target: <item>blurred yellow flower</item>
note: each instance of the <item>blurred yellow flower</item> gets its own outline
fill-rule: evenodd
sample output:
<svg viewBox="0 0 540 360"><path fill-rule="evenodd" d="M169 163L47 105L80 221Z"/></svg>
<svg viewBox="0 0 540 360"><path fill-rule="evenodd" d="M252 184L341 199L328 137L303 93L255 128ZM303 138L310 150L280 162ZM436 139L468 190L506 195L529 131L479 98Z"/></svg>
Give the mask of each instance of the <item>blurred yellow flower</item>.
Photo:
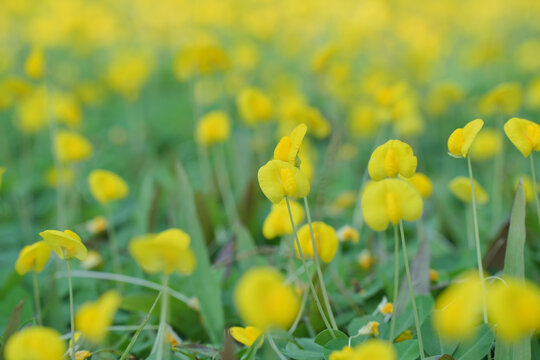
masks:
<svg viewBox="0 0 540 360"><path fill-rule="evenodd" d="M44 87L38 87L28 92L30 93L16 103L16 118L15 116L17 128L26 133L36 133L44 129L47 125L46 100L46 96Z"/></svg>
<svg viewBox="0 0 540 360"><path fill-rule="evenodd" d="M51 253L51 249L47 243L43 241L39 241L31 245L26 246L22 249L16 262L15 267L16 272L20 275L24 275L28 272L34 272L38 273L42 271L46 265L50 257Z"/></svg>
<svg viewBox="0 0 540 360"><path fill-rule="evenodd" d="M120 294L114 290L110 290L102 295L97 301L84 303L77 312L75 318L75 328L87 339L93 343L99 343L103 341L107 332L107 328L112 324L115 315L121 303L122 299Z"/></svg>
<svg viewBox="0 0 540 360"><path fill-rule="evenodd" d="M77 100L73 95L65 93L55 92L52 97L51 101L53 102L53 108L56 119L58 122L66 125L72 127L80 124L82 119L82 111L79 104Z"/></svg>
<svg viewBox="0 0 540 360"><path fill-rule="evenodd" d="M194 253L190 246L191 237L182 230L172 228L153 236L145 236L132 239L129 244L129 251L143 270L151 274L160 273L169 274L176 272L188 275L192 273L196 266L196 258Z"/></svg>
<svg viewBox="0 0 540 360"><path fill-rule="evenodd" d="M33 79L40 79L44 76L45 62L45 57L42 49L38 48L34 48L30 53L25 62L24 66L25 72L27 76Z"/></svg>
<svg viewBox="0 0 540 360"><path fill-rule="evenodd" d="M357 260L363 270L366 271L370 270L377 261L377 258L374 256L372 254L368 249L363 249L360 253L357 258Z"/></svg>
<svg viewBox="0 0 540 360"><path fill-rule="evenodd" d="M379 127L379 123L377 117L376 111L372 106L364 105L358 105L352 109L349 118L350 129L352 134L360 138L369 138L375 134Z"/></svg>
<svg viewBox="0 0 540 360"><path fill-rule="evenodd" d="M483 120L477 119L466 124L464 128L458 128L452 133L448 139L448 146L449 154L455 157L467 157L469 150L475 139L478 134L482 128L484 124Z"/></svg>
<svg viewBox="0 0 540 360"><path fill-rule="evenodd" d="M257 346L259 347L263 344L264 336L261 337L262 331L256 327L250 326L246 326L245 328L239 327L231 327L229 330L230 335L237 341L249 347L258 339L259 339Z"/></svg>
<svg viewBox="0 0 540 360"><path fill-rule="evenodd" d="M106 79L110 87L115 91L119 93L126 99L130 101L136 100L139 96L141 89L150 75L151 69L151 60L146 54L133 52L120 52L114 55L107 69Z"/></svg>
<svg viewBox="0 0 540 360"><path fill-rule="evenodd" d="M228 116L225 112L217 110L208 113L199 120L196 131L196 141L200 144L204 146L225 142L229 138L231 129L230 120Z"/></svg>
<svg viewBox="0 0 540 360"><path fill-rule="evenodd" d="M540 125L534 122L524 119L514 117L507 121L504 126L504 130L507 136L517 149L521 152L524 157L527 157L533 151L540 151Z"/></svg>
<svg viewBox="0 0 540 360"><path fill-rule="evenodd" d="M288 162L298 167L300 162L298 157L298 153L302 144L302 142L307 131L307 127L305 124L301 124L296 126L290 134L281 138L274 151L274 160L279 160Z"/></svg>
<svg viewBox="0 0 540 360"><path fill-rule="evenodd" d="M413 185L424 199L430 197L433 192L433 185L431 181L427 176L422 173L415 173L411 178L404 178Z"/></svg>
<svg viewBox="0 0 540 360"><path fill-rule="evenodd" d="M119 176L111 171L98 169L91 172L88 179L89 186L93 197L101 204L106 204L113 201L124 199L129 194L129 188L126 182Z"/></svg>
<svg viewBox="0 0 540 360"><path fill-rule="evenodd" d="M447 110L451 106L459 102L464 98L465 94L462 88L458 84L446 82L438 84L429 92L427 103L427 107L430 112L435 115L439 115L444 114Z"/></svg>
<svg viewBox="0 0 540 360"><path fill-rule="evenodd" d="M51 167L45 175L45 181L48 186L52 188L64 187L67 188L71 187L75 181L75 174L71 167L65 166L61 166L58 172L56 167Z"/></svg>
<svg viewBox="0 0 540 360"><path fill-rule="evenodd" d="M500 154L502 148L502 144L503 140L501 132L497 130L489 128L485 128L483 131L478 134L470 149L470 155L472 160L481 161L489 159L495 157Z"/></svg>
<svg viewBox="0 0 540 360"><path fill-rule="evenodd" d="M100 234L104 232L107 228L108 224L107 219L103 216L97 216L92 219L86 222L85 226L87 231L94 235Z"/></svg>
<svg viewBox="0 0 540 360"><path fill-rule="evenodd" d="M517 112L521 105L523 99L521 87L518 83L501 83L482 97L479 104L479 108L481 113L488 116L500 113L506 115L510 115Z"/></svg>
<svg viewBox="0 0 540 360"><path fill-rule="evenodd" d="M54 329L37 326L28 327L11 336L5 345L5 356L6 360L58 360L64 359L64 355L66 351L66 344L61 338L61 334Z"/></svg>
<svg viewBox="0 0 540 360"><path fill-rule="evenodd" d="M399 174L405 177L410 177L415 173L417 164L417 158L414 156L412 148L407 144L398 140L389 140L384 144L377 147L372 154L368 164L368 172L372 179L377 181L389 177L393 178Z"/></svg>
<svg viewBox="0 0 540 360"><path fill-rule="evenodd" d="M272 119L273 111L273 104L269 97L260 89L252 87L248 87L243 89L238 95L236 101L239 113L242 119L248 124L252 125L258 122L266 122Z"/></svg>
<svg viewBox="0 0 540 360"><path fill-rule="evenodd" d="M476 326L480 324L482 316L482 288L481 280L477 272L471 272L464 275L441 293L436 300L434 309L432 316L433 326L443 339L452 340L463 340L472 338L475 333Z"/></svg>
<svg viewBox="0 0 540 360"><path fill-rule="evenodd" d="M411 331L410 330L406 330L398 336L394 341L396 343L397 343L405 341L412 339L413 335Z"/></svg>
<svg viewBox="0 0 540 360"><path fill-rule="evenodd" d="M81 262L81 267L87 270L92 269L94 269L100 266L103 262L103 260L101 256L98 252L94 250L90 250L88 253L87 257Z"/></svg>
<svg viewBox="0 0 540 360"><path fill-rule="evenodd" d="M489 286L487 299L488 303L488 314L490 322L494 324L496 333L504 340L510 342L514 342L523 338L540 329L540 289L537 284L527 281L509 277L504 277L503 281L497 281Z"/></svg>
<svg viewBox="0 0 540 360"><path fill-rule="evenodd" d="M89 351L85 350L79 350L81 351L77 351L75 355L75 360L84 360L91 357L92 354Z"/></svg>
<svg viewBox="0 0 540 360"><path fill-rule="evenodd" d="M397 353L391 343L377 339L370 339L352 348L347 346L339 351L335 351L330 354L329 360L397 360L398 358Z"/></svg>
<svg viewBox="0 0 540 360"><path fill-rule="evenodd" d="M379 322L375 321L369 321L368 323L358 330L358 335L367 335L378 336L379 332L378 328L380 324Z"/></svg>
<svg viewBox="0 0 540 360"><path fill-rule="evenodd" d="M337 251L339 241L338 240L336 232L334 228L322 222L313 222L312 225L314 239L317 253L319 257L323 262L328 263L333 259ZM298 230L298 238L304 257L309 258L313 258L314 256L313 246L310 231L309 224L306 224ZM296 242L295 244L296 254L299 259L301 258Z"/></svg>
<svg viewBox="0 0 540 360"><path fill-rule="evenodd" d="M468 177L459 176L453 179L449 184L449 188L453 195L463 202L470 203L472 200L472 196L470 180ZM480 205L486 204L489 200L489 196L483 187L474 179L473 183L475 198L476 203Z"/></svg>
<svg viewBox="0 0 540 360"><path fill-rule="evenodd" d="M263 225L263 234L265 238L270 239L287 234L292 234L293 232L286 201L282 200L280 203L272 205L270 212L265 219ZM293 220L296 226L303 222L305 215L303 207L295 201L289 201Z"/></svg>
<svg viewBox="0 0 540 360"><path fill-rule="evenodd" d="M300 303L297 292L291 286L286 284L283 275L275 269L270 267L256 267L248 270L240 279L234 291L234 302L240 316L245 323L256 327L263 331L269 328L277 328L286 329L292 324L298 313Z"/></svg>
<svg viewBox="0 0 540 360"><path fill-rule="evenodd" d="M301 198L305 197L309 194L310 186L308 179L298 168L288 162L277 160L271 160L258 170L258 180L260 188L268 199L275 204L278 204L285 196Z"/></svg>
<svg viewBox="0 0 540 360"><path fill-rule="evenodd" d="M330 123L317 108L310 106L306 105L302 105L295 110L292 115L292 118L296 124L301 123L305 123L310 130L310 134L311 134L317 138L321 139L325 138L329 136L331 131L331 125Z"/></svg>
<svg viewBox="0 0 540 360"><path fill-rule="evenodd" d="M431 282L438 282L439 278L439 274L438 271L434 270L435 269L430 269L429 272L429 278Z"/></svg>
<svg viewBox="0 0 540 360"><path fill-rule="evenodd" d="M38 233L56 254L61 259L69 260L76 258L83 261L87 255L87 249L77 234L69 230L62 231L54 230L48 230Z"/></svg>
<svg viewBox="0 0 540 360"><path fill-rule="evenodd" d="M386 179L376 182L369 182L363 191L361 201L362 211L366 222L374 231L384 231L388 226L389 222L395 225L399 223L400 220L413 221L417 220L422 214L423 204L421 194L409 183L400 179Z"/></svg>
<svg viewBox="0 0 540 360"><path fill-rule="evenodd" d="M86 138L79 134L71 131L60 130L56 134L54 144L56 157L63 163L70 163L83 161L89 158L92 154L93 149L91 143Z"/></svg>
<svg viewBox="0 0 540 360"><path fill-rule="evenodd" d="M196 76L211 74L211 73L218 72L228 69L230 65L230 61L226 52L218 45L208 42L193 46L187 46L179 51L174 60L174 72L176 77L180 80L184 81Z"/></svg>
<svg viewBox="0 0 540 360"><path fill-rule="evenodd" d="M338 228L337 235L339 240L344 242L348 242L349 241L353 243L358 243L360 239L360 235L358 231L356 229L349 225L344 225L344 226L339 229Z"/></svg>

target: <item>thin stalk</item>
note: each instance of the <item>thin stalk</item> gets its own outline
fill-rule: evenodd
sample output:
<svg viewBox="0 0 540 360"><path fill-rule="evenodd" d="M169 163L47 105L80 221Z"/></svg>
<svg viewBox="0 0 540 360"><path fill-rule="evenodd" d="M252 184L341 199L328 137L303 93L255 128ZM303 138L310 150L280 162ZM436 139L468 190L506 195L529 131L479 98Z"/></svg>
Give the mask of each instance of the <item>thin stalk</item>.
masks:
<svg viewBox="0 0 540 360"><path fill-rule="evenodd" d="M305 258L301 248L293 218L288 197L286 196L285 198L287 206L293 232L295 236L295 240L306 274L311 291L317 306L318 310L325 325L330 331L332 337L336 339L333 329L329 323L323 310L321 303L317 294L315 288L308 270Z"/></svg>
<svg viewBox="0 0 540 360"><path fill-rule="evenodd" d="M403 227L402 220L399 224L400 229L401 239L405 266L407 278L411 299L413 310L413 314L414 316L416 329L417 333L421 359L424 360L425 357L424 352L423 341L420 327L420 323L417 309L412 281L408 259Z"/></svg>
<svg viewBox="0 0 540 360"><path fill-rule="evenodd" d="M282 354L278 348L269 332L268 332L266 336L269 344L279 358L281 360L287 360L287 358Z"/></svg>
<svg viewBox="0 0 540 360"><path fill-rule="evenodd" d="M535 198L536 208L539 224L540 226L540 201L538 195L538 187L536 178L534 160L533 156L534 150L530 155L530 161L532 178L533 186L533 190Z"/></svg>
<svg viewBox="0 0 540 360"><path fill-rule="evenodd" d="M307 197L304 197L304 205L306 212L310 234L313 251L316 267L318 277L321 284L322 293L326 309L330 319L333 328L337 330L337 326L335 318L332 311L328 296L324 278L322 272L319 258L316 246L314 234L308 201L307 202Z"/></svg>
<svg viewBox="0 0 540 360"><path fill-rule="evenodd" d="M70 260L66 260L69 293L70 311L71 334L71 340L72 344L71 349L71 356L72 360L76 360L75 353L75 340L74 317L74 310L73 295L73 291L71 273L71 269Z"/></svg>
<svg viewBox="0 0 540 360"><path fill-rule="evenodd" d="M483 268L482 262L481 247L479 233L478 219L477 214L475 197L473 176L471 162L470 157L467 157L468 166L471 188L473 216L474 224L475 238L477 258L477 263L480 279L483 304L483 313L484 323L488 323L487 313L486 306L486 299Z"/></svg>
<svg viewBox="0 0 540 360"><path fill-rule="evenodd" d="M38 281L37 280L37 276L35 272L32 273L33 285L33 290L35 306L36 316L37 321L38 325L43 326L41 311L40 298Z"/></svg>
<svg viewBox="0 0 540 360"><path fill-rule="evenodd" d="M291 334L295 331L302 317L302 315L304 311L307 300L308 291L304 291L304 293L302 297L302 300L300 308L296 318L291 327L288 331Z"/></svg>
<svg viewBox="0 0 540 360"><path fill-rule="evenodd" d="M122 274L122 270L120 260L118 246L116 240L116 233L114 229L113 221L112 212L111 208L109 204L105 205L107 220L107 225L108 241L110 249L112 256L113 267L114 271L118 274Z"/></svg>
<svg viewBox="0 0 540 360"><path fill-rule="evenodd" d="M397 301L399 290L399 248L398 229L396 225L394 225L394 279L393 304L394 306L392 314L390 336L389 341L392 343L394 339L395 333L396 318L397 306L398 301Z"/></svg>
<svg viewBox="0 0 540 360"><path fill-rule="evenodd" d="M216 176L225 207L225 211L227 216L230 227L233 229L238 221L238 214L235 202L234 195L231 184L226 165L226 158L222 147L218 145L214 147L215 153L215 157L214 162L215 166Z"/></svg>
<svg viewBox="0 0 540 360"><path fill-rule="evenodd" d="M144 329L152 314L160 298L164 291L160 291L157 296L154 302L146 316L134 335L120 358L120 360L124 360L129 354L129 353L135 344L138 338Z"/></svg>
<svg viewBox="0 0 540 360"><path fill-rule="evenodd" d="M161 307L159 327L154 346L152 353L156 352L156 360L163 360L164 350L164 345L166 326L167 320L168 304L168 300L167 287L169 276L164 274L162 285L162 294Z"/></svg>

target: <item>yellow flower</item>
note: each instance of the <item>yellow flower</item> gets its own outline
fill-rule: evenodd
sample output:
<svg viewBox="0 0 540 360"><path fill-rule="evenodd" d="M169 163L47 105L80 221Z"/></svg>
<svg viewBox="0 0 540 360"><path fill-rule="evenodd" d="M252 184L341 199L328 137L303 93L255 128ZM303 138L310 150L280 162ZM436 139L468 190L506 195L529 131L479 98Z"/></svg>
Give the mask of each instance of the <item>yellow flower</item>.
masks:
<svg viewBox="0 0 540 360"><path fill-rule="evenodd" d="M174 72L177 78L181 80L185 80L198 75L204 75L225 70L230 67L230 61L225 51L218 45L212 43L214 42L203 39L203 41L196 41L203 44L184 48L177 55L174 62Z"/></svg>
<svg viewBox="0 0 540 360"><path fill-rule="evenodd" d="M249 347L258 339L259 339L257 346L260 347L262 344L265 337L261 336L262 332L258 327L248 326L244 328L240 327L231 327L229 330L230 335L237 341Z"/></svg>
<svg viewBox="0 0 540 360"><path fill-rule="evenodd" d="M296 127L293 130L289 135L282 137L280 141L276 147L274 151L274 160L279 160L288 162L296 166L300 165L299 164L298 153L303 140L305 135L307 131L307 127L305 124L301 124Z"/></svg>
<svg viewBox="0 0 540 360"><path fill-rule="evenodd" d="M353 348L345 347L339 351L335 351L330 355L329 360L397 360L398 358L397 353L391 343L377 339L370 339L360 344Z"/></svg>
<svg viewBox="0 0 540 360"><path fill-rule="evenodd" d="M91 353L89 351L85 350L79 350L81 351L77 351L75 355L75 360L84 360L90 357L91 355Z"/></svg>
<svg viewBox="0 0 540 360"><path fill-rule="evenodd" d="M357 260L363 270L366 271L372 268L375 263L377 262L377 258L376 257L372 255L370 251L366 249L364 249L358 256Z"/></svg>
<svg viewBox="0 0 540 360"><path fill-rule="evenodd" d="M310 186L308 179L301 171L293 165L287 162L279 160L271 160L258 170L258 179L260 187L263 192L268 199L275 204L278 204L285 196L301 198L305 197L309 194Z"/></svg>
<svg viewBox="0 0 540 360"><path fill-rule="evenodd" d="M242 90L238 95L236 100L239 113L244 121L248 124L252 125L258 122L265 122L271 120L273 113L273 104L269 97L258 88L249 87Z"/></svg>
<svg viewBox="0 0 540 360"><path fill-rule="evenodd" d="M515 278L505 277L504 281L498 281L492 284L488 289L488 315L491 323L495 324L495 330L500 337L506 341L511 342L515 342L537 330L540 329L540 290L537 284Z"/></svg>
<svg viewBox="0 0 540 360"><path fill-rule="evenodd" d="M432 195L433 191L433 186L431 180L425 175L421 173L415 173L412 177L408 178L404 178L413 185L424 199L429 197Z"/></svg>
<svg viewBox="0 0 540 360"><path fill-rule="evenodd" d="M129 194L129 188L126 182L119 176L111 171L98 169L91 172L88 179L90 190L94 198L101 204L106 204L112 201L124 199Z"/></svg>
<svg viewBox="0 0 540 360"><path fill-rule="evenodd" d="M533 151L540 151L540 125L534 122L524 119L514 117L507 121L504 126L504 130L507 136L517 149L521 152L524 157L527 157Z"/></svg>
<svg viewBox="0 0 540 360"><path fill-rule="evenodd" d="M468 203L472 202L472 194L471 190L470 179L466 177L460 176L453 179L449 184L449 188L453 195L462 201ZM489 196L482 186L474 179L473 184L476 204L483 205L489 201Z"/></svg>
<svg viewBox="0 0 540 360"><path fill-rule="evenodd" d="M61 167L59 172L55 167L51 167L47 172L45 176L45 181L49 187L53 188L64 187L69 188L74 184L75 180L75 174L71 167Z"/></svg>
<svg viewBox="0 0 540 360"><path fill-rule="evenodd" d="M107 332L107 328L112 324L115 315L121 303L121 296L118 292L111 290L102 295L97 301L84 303L77 312L75 319L75 326L77 330L81 332L84 337L94 343L99 343L103 341Z"/></svg>
<svg viewBox="0 0 540 360"><path fill-rule="evenodd" d="M5 167L0 166L0 190L2 187L2 182L3 174L5 173L6 169Z"/></svg>
<svg viewBox="0 0 540 360"><path fill-rule="evenodd" d="M63 340L61 340L61 334L53 329L44 327L35 326L28 327L11 336L5 345L5 356L6 360L59 360L64 359L64 355L66 351L66 346Z"/></svg>
<svg viewBox="0 0 540 360"><path fill-rule="evenodd" d="M317 253L319 257L323 262L328 263L333 259L337 251L338 245L338 240L336 232L334 228L322 222L313 222L312 225L314 239ZM309 224L306 224L298 230L298 238L303 254L306 258L313 258L314 254ZM298 259L301 259L296 242L295 247Z"/></svg>
<svg viewBox="0 0 540 360"><path fill-rule="evenodd" d="M363 215L366 222L374 231L384 231L388 226L389 222L395 225L401 220L410 221L415 221L421 216L423 207L422 199L418 191L409 183L403 180L397 179L385 179L381 181L368 183L363 192L361 202Z"/></svg>
<svg viewBox="0 0 540 360"><path fill-rule="evenodd" d="M358 335L369 335L378 336L379 332L378 328L380 324L376 321L369 321L368 323L358 330Z"/></svg>
<svg viewBox="0 0 540 360"><path fill-rule="evenodd" d="M477 272L472 272L466 274L454 283L449 286L437 299L435 303L435 309L432 315L433 326L443 339L454 340L461 340L468 339L474 336L476 326L481 322L482 308L482 287L481 280Z"/></svg>
<svg viewBox="0 0 540 360"><path fill-rule="evenodd" d="M516 83L502 83L483 96L481 100L479 106L481 112L486 115L493 115L498 113L502 113L508 115L515 113L519 110L522 100L522 91L520 85Z"/></svg>
<svg viewBox="0 0 540 360"><path fill-rule="evenodd" d="M51 253L51 249L47 243L43 241L39 241L31 245L26 246L22 249L16 262L15 267L16 272L20 275L24 275L28 272L34 272L38 273L42 271L47 263L50 257Z"/></svg>
<svg viewBox="0 0 540 360"><path fill-rule="evenodd" d="M20 130L26 133L36 133L38 132L47 126L46 99L45 89L42 86L32 91L26 96L16 103L16 118L17 122L16 124Z"/></svg>
<svg viewBox="0 0 540 360"><path fill-rule="evenodd" d="M270 212L263 222L263 234L265 238L270 239L287 234L292 234L293 232L288 210L285 199L278 204L273 204ZM305 214L302 206L295 201L290 201L290 206L293 219L296 227L304 220Z"/></svg>
<svg viewBox="0 0 540 360"><path fill-rule="evenodd" d="M31 52L26 60L24 65L25 73L31 78L36 79L40 79L43 77L45 64L45 58L42 49L34 48Z"/></svg>
<svg viewBox="0 0 540 360"><path fill-rule="evenodd" d="M399 174L405 177L410 177L415 173L417 164L417 158L414 156L412 148L407 144L398 140L389 140L384 144L377 147L372 154L368 164L368 172L372 179L377 181L389 177L394 178Z"/></svg>
<svg viewBox="0 0 540 360"><path fill-rule="evenodd" d="M436 86L429 94L427 107L430 112L435 115L440 115L445 113L450 106L461 101L464 97L464 93L463 89L456 84L452 83L441 83Z"/></svg>
<svg viewBox="0 0 540 360"><path fill-rule="evenodd" d="M292 120L294 120L294 123L305 123L308 127L310 129L310 133L317 138L322 139L328 137L331 131L331 125L329 122L317 108L304 104L295 109L292 114Z"/></svg>
<svg viewBox="0 0 540 360"><path fill-rule="evenodd" d="M90 251L89 251L87 256L81 263L81 267L88 270L96 268L100 266L103 262L103 260L101 256L97 251L93 250L92 250Z"/></svg>
<svg viewBox="0 0 540 360"><path fill-rule="evenodd" d="M229 138L231 129L229 117L224 111L213 111L208 113L199 120L196 131L196 139L199 144L206 146L226 141Z"/></svg>
<svg viewBox="0 0 540 360"><path fill-rule="evenodd" d="M355 244L359 242L360 238L360 234L359 233L356 229L349 225L346 225L342 227L337 231L338 240L345 242L350 241Z"/></svg>
<svg viewBox="0 0 540 360"><path fill-rule="evenodd" d="M132 52L120 52L114 56L107 68L106 79L110 87L115 91L121 94L125 98L130 101L133 101L137 99L142 88L150 75L151 69L151 59L148 58L147 54Z"/></svg>
<svg viewBox="0 0 540 360"><path fill-rule="evenodd" d="M451 156L458 157L466 157L468 153L470 148L476 137L482 128L484 124L483 120L477 119L466 124L464 128L458 128L452 133L448 139L448 149Z"/></svg>
<svg viewBox="0 0 540 360"><path fill-rule="evenodd" d="M132 239L129 244L129 251L144 271L151 274L158 273L170 274L173 272L177 272L188 275L192 273L196 265L196 258L194 253L190 246L190 236L180 229L173 228L164 231L154 236L145 236Z"/></svg>
<svg viewBox="0 0 540 360"><path fill-rule="evenodd" d="M248 270L241 278L237 284L234 293L234 302L240 316L245 323L256 327L264 331L269 328L277 328L286 329L292 324L298 313L300 303L297 292L291 286L286 284L283 275L275 269L270 267L256 267Z"/></svg>
<svg viewBox="0 0 540 360"><path fill-rule="evenodd" d="M502 134L498 131L494 129L486 128L480 133L478 135L476 139L473 143L470 149L470 154L472 160L481 161L492 158L496 156L501 152L502 148Z"/></svg>
<svg viewBox="0 0 540 360"><path fill-rule="evenodd" d="M360 105L353 108L349 117L350 129L352 133L356 136L360 138L368 138L374 135L379 127L379 123L377 117L376 111L373 107L366 105Z"/></svg>
<svg viewBox="0 0 540 360"><path fill-rule="evenodd" d="M438 282L439 278L439 274L438 271L434 270L435 269L430 269L429 272L429 278L431 282Z"/></svg>
<svg viewBox="0 0 540 360"><path fill-rule="evenodd" d="M83 261L87 255L87 249L77 234L69 230L65 230L64 232L56 230L47 230L39 233L39 234L56 254L61 259L69 260L76 258Z"/></svg>
<svg viewBox="0 0 540 360"><path fill-rule="evenodd" d="M379 304L376 309L375 314L379 312L384 315L388 315L393 313L393 309L394 309L393 303L389 302L388 301L386 297L383 297L382 301Z"/></svg>
<svg viewBox="0 0 540 360"><path fill-rule="evenodd" d="M59 122L72 127L80 124L82 119L82 112L78 102L74 96L70 94L62 93L55 93L52 99L54 106L54 111L56 118Z"/></svg>
<svg viewBox="0 0 540 360"><path fill-rule="evenodd" d="M413 335L411 331L410 330L406 330L397 337L394 341L397 343L405 341L412 339Z"/></svg>
<svg viewBox="0 0 540 360"><path fill-rule="evenodd" d="M107 228L108 224L107 219L103 216L97 216L92 219L86 222L85 226L87 231L94 235L100 234L104 232Z"/></svg>
<svg viewBox="0 0 540 360"><path fill-rule="evenodd" d="M55 152L57 157L61 162L66 163L79 162L88 159L92 153L92 145L86 138L79 134L74 132L62 130L56 133L55 140Z"/></svg>

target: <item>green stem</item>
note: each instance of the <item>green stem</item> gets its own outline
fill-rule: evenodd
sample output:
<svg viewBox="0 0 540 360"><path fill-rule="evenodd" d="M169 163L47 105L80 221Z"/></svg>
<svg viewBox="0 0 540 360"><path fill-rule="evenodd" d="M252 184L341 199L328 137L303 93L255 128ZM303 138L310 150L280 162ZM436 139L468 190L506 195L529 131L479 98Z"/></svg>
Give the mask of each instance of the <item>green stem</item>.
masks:
<svg viewBox="0 0 540 360"><path fill-rule="evenodd" d="M118 274L122 274L122 270L120 260L118 246L116 240L116 233L114 227L112 212L111 208L109 204L105 205L107 220L107 225L108 241L110 249L112 256L113 270Z"/></svg>
<svg viewBox="0 0 540 360"><path fill-rule="evenodd" d="M330 319L333 328L337 330L338 329L336 321L330 304L325 283L320 264L320 262L316 246L314 234L308 201L307 202L307 197L304 197L304 204L306 212L310 234L313 251L316 267L318 277L321 284L322 293L326 309Z"/></svg>
<svg viewBox="0 0 540 360"><path fill-rule="evenodd" d="M66 260L69 293L70 311L71 334L71 339L72 343L71 348L71 356L72 360L75 360L75 347L76 343L75 339L74 318L74 310L73 295L73 291L71 273L71 269L70 260Z"/></svg>
<svg viewBox="0 0 540 360"><path fill-rule="evenodd" d="M163 293L163 290L158 293L158 294L154 302L146 316L134 335L120 358L120 360L124 360L129 354L129 353L135 344L138 338L144 329L152 314L160 298Z"/></svg>
<svg viewBox="0 0 540 360"><path fill-rule="evenodd" d="M162 292L160 319L158 332L154 346L156 353L156 359L161 360L163 359L165 344L164 345L166 326L167 321L168 303L168 299L167 286L169 278L169 275L164 275L163 279L162 288L161 292Z"/></svg>
<svg viewBox="0 0 540 360"><path fill-rule="evenodd" d="M391 325L390 336L389 340L392 344L395 334L395 328L397 316L396 317L397 308L399 288L399 248L398 229L396 225L394 225L394 283L393 300L392 298L393 304L393 309L391 321Z"/></svg>
<svg viewBox="0 0 540 360"><path fill-rule="evenodd" d="M278 348L269 332L268 332L266 336L269 344L279 358L281 360L287 360L287 358L282 354Z"/></svg>
<svg viewBox="0 0 540 360"><path fill-rule="evenodd" d="M304 291L304 293L302 297L302 300L300 308L296 318L291 327L288 331L291 334L295 331L302 317L302 315L304 311L307 300L308 291Z"/></svg>
<svg viewBox="0 0 540 360"><path fill-rule="evenodd" d="M308 269L304 255L301 248L293 218L288 197L286 196L285 198L288 210L290 220L293 231L295 237L295 241L298 249L308 281L311 291L317 306L318 310L325 325L330 331L332 337L336 339L333 329L329 323L324 312L310 275Z"/></svg>
<svg viewBox="0 0 540 360"><path fill-rule="evenodd" d="M480 242L478 221L474 188L474 183L471 162L470 157L467 157L468 166L471 188L471 194L472 196L471 200L473 212L474 228L478 270L480 278L482 296L483 304L483 313L484 323L488 323L487 313L486 306L486 299L482 260L481 246Z"/></svg>
<svg viewBox="0 0 540 360"><path fill-rule="evenodd" d="M422 360L425 358L424 352L423 341L422 337L418 312L416 304L415 297L410 270L407 253L407 251L402 221L401 219L399 224L401 237L402 247L406 272L413 310L413 312L417 334L419 347L420 351L420 356Z"/></svg>
<svg viewBox="0 0 540 360"><path fill-rule="evenodd" d="M37 279L37 276L35 272L32 273L33 285L33 289L35 306L36 316L37 321L38 325L42 326L43 325L41 312L40 297L39 292L39 287Z"/></svg>
<svg viewBox="0 0 540 360"><path fill-rule="evenodd" d="M215 151L215 157L214 161L217 180L224 203L225 207L225 211L228 219L229 224L233 229L238 221L238 214L235 202L234 195L228 173L226 165L226 158L222 147L218 145L214 147Z"/></svg>
<svg viewBox="0 0 540 360"><path fill-rule="evenodd" d="M535 198L536 208L539 224L540 226L540 201L538 195L538 188L535 171L535 167L533 155L534 151L530 153L530 161L532 178L533 186L533 190Z"/></svg>

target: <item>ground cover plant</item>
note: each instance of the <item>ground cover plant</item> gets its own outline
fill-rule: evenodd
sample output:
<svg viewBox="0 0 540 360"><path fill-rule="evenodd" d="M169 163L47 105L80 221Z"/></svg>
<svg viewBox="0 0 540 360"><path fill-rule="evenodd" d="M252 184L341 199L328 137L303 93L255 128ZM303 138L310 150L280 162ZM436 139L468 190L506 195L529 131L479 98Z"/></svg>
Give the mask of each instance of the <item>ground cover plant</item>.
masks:
<svg viewBox="0 0 540 360"><path fill-rule="evenodd" d="M455 360L540 360L540 183L536 173L540 148L540 3L533 1L442 0L438 1L366 0L360 1L134 0L2 0L0 12L0 360L166 359Z"/></svg>

